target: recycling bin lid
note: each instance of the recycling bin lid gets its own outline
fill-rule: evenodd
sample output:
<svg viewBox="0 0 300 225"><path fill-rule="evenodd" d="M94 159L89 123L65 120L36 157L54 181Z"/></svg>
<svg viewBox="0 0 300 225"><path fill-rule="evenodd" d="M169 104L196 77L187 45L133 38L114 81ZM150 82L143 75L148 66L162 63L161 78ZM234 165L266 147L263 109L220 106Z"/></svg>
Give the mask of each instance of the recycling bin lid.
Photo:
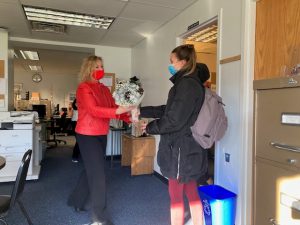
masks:
<svg viewBox="0 0 300 225"><path fill-rule="evenodd" d="M218 185L204 185L206 186L201 186L198 188L199 192L201 192L214 199L218 199L219 200L236 197L236 194Z"/></svg>

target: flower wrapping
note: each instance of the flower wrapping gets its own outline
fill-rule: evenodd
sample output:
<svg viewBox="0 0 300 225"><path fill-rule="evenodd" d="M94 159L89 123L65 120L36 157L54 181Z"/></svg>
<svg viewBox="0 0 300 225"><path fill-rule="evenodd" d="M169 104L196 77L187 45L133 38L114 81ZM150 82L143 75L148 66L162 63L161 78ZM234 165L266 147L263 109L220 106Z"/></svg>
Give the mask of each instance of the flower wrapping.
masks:
<svg viewBox="0 0 300 225"><path fill-rule="evenodd" d="M128 81L123 80L118 82L116 85L115 92L114 90L113 96L117 105L124 106L138 106L141 102L144 96L144 90L141 85L140 81L135 76Z"/></svg>

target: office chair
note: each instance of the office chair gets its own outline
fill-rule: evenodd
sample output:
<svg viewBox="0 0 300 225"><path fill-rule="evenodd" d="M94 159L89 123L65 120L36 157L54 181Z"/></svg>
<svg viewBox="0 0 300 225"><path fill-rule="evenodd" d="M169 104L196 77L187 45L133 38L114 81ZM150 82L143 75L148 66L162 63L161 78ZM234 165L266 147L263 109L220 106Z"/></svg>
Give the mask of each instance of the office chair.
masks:
<svg viewBox="0 0 300 225"><path fill-rule="evenodd" d="M58 126L57 124L57 120L53 118L51 118L50 126L46 128L48 129L46 130L50 130L50 136L51 134L53 138L47 140L47 143L52 142L56 145L54 146L57 147L58 143L62 143L66 144L66 142L65 140L57 139L56 136L63 131L66 118L66 115L62 115L62 116L59 120Z"/></svg>
<svg viewBox="0 0 300 225"><path fill-rule="evenodd" d="M31 221L29 216L26 211L25 208L20 199L20 195L22 194L24 187L26 179L32 153L32 150L28 150L24 155L22 159L20 167L19 167L15 183L11 195L0 195L0 220L3 224L7 225L5 218L8 214L8 213L17 202L19 206L29 225L34 225Z"/></svg>

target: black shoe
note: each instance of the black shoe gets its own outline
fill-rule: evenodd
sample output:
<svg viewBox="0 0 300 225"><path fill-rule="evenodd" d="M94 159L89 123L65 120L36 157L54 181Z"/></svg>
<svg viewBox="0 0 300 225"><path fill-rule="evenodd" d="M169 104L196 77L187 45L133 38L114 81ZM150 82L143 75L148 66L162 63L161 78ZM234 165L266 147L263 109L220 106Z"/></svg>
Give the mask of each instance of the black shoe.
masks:
<svg viewBox="0 0 300 225"><path fill-rule="evenodd" d="M82 212L86 212L87 210L83 208L75 207L74 208L75 212L79 212L78 213Z"/></svg>
<svg viewBox="0 0 300 225"><path fill-rule="evenodd" d="M89 225L114 225L111 221L107 220L100 222L94 222Z"/></svg>

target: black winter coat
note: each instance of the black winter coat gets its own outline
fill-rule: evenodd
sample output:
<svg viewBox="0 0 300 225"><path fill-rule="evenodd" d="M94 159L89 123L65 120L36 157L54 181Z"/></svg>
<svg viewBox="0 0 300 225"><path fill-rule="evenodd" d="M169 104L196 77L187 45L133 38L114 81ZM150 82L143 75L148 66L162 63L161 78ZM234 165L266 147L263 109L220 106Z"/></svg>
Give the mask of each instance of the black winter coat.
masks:
<svg viewBox="0 0 300 225"><path fill-rule="evenodd" d="M153 107L151 106L141 108L141 116L148 118L158 118L147 125L146 132L150 134L157 134L161 135L157 159L162 173L166 178L177 179L182 183L186 183L192 180L196 181L200 178L204 176L207 171L207 166L208 162L207 157L207 153L193 138L190 127L194 124L201 108L204 98L204 93L203 82L209 78L209 75L203 79L203 69L207 68L206 65L198 65L196 71L186 76L184 71L180 71L170 78L170 80L174 85L169 91L167 105Z"/></svg>

